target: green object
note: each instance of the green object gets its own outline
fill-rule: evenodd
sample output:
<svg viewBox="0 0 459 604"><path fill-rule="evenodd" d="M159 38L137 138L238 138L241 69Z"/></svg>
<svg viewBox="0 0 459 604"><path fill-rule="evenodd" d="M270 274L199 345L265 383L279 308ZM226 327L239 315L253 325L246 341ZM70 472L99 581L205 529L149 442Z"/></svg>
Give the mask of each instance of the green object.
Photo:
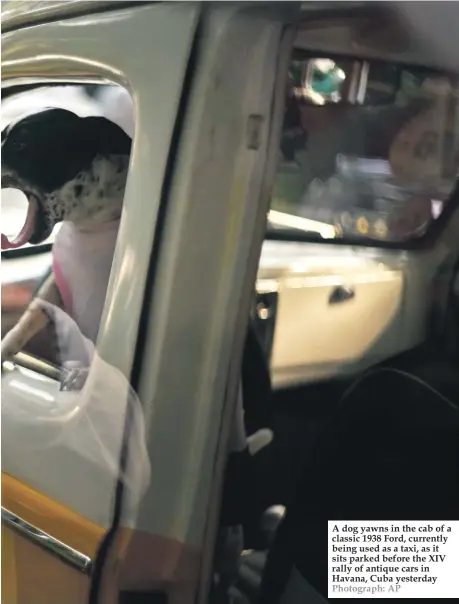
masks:
<svg viewBox="0 0 459 604"><path fill-rule="evenodd" d="M342 80L339 76L339 68L335 68L325 73L318 69L314 69L312 84L312 87L314 91L320 94L324 94L328 95L335 92L339 92L341 86Z"/></svg>

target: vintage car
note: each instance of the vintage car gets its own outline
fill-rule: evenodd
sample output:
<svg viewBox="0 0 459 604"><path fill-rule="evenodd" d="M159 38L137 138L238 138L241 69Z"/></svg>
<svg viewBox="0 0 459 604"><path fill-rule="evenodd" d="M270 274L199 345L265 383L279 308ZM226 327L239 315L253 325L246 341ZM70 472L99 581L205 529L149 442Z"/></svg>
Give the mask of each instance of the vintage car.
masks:
<svg viewBox="0 0 459 604"><path fill-rule="evenodd" d="M51 604L168 602L295 604L309 597L327 600L327 519L458 519L459 350L458 297L458 119L457 8L428 2L422 15L414 14L410 3L300 2L71 2L4 2L2 17L2 133L22 115L49 107L66 107L79 115L105 115L123 127L132 122L132 151L120 225L97 341L89 344L63 311L54 313L55 333L41 332L13 357L2 361L2 603L7 604ZM41 243L2 251L2 337L11 331L50 273L55 232ZM253 458L259 494L250 497L242 485L223 482L241 382L247 435L269 426L274 440ZM221 576L220 510L231 497L246 499L243 554L234 553L234 580L220 591L214 577ZM58 338L91 347L90 361L80 383L64 361L53 356ZM31 200L11 189L2 191L2 232L12 239ZM318 64L331 66L339 92L308 82ZM103 93L117 89L129 97L121 118L108 113ZM257 345L251 348L246 337L248 325Z"/></svg>

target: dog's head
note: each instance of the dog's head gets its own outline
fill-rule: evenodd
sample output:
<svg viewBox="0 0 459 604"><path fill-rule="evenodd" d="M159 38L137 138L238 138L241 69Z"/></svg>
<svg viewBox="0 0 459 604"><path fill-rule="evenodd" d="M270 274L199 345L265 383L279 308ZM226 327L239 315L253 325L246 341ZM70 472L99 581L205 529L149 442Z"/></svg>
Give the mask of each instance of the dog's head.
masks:
<svg viewBox="0 0 459 604"><path fill-rule="evenodd" d="M61 109L49 109L28 116L13 123L2 132L1 157L2 171L1 186L19 189L25 194L30 203L24 228L12 244L2 234L2 249L18 247L28 242L36 244L48 238L57 223L66 220L82 225L95 224L119 218L121 212L132 140L117 125L102 117L91 117L81 118L69 111Z"/></svg>

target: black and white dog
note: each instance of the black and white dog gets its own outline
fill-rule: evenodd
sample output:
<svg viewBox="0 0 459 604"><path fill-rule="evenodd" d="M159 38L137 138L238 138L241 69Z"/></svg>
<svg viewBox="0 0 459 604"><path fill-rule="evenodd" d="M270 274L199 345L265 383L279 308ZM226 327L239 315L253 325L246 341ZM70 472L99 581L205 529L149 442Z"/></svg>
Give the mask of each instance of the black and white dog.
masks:
<svg viewBox="0 0 459 604"><path fill-rule="evenodd" d="M53 273L41 289L38 297L61 307L74 319L85 337L95 341L105 298L125 189L132 141L117 125L102 117L81 118L69 111L61 109L48 109L25 117L9 125L2 133L2 173L1 186L21 190L27 197L29 205L25 223L17 238L11 242L2 234L2 250L19 247L27 243L38 244L49 238L56 224L62 223L53 247ZM9 358L21 350L34 335L50 322L42 306L33 301L16 326L2 340L2 360Z"/></svg>

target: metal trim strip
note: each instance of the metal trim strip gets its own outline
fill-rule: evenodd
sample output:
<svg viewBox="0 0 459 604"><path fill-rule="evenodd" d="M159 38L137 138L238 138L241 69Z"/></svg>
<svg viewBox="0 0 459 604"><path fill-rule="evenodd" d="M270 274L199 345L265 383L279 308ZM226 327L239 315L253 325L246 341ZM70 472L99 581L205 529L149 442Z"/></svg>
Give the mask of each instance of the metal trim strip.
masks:
<svg viewBox="0 0 459 604"><path fill-rule="evenodd" d="M4 525L57 557L63 562L83 573L87 575L91 575L92 561L88 556L79 552L29 523L2 506L1 509L1 520Z"/></svg>

